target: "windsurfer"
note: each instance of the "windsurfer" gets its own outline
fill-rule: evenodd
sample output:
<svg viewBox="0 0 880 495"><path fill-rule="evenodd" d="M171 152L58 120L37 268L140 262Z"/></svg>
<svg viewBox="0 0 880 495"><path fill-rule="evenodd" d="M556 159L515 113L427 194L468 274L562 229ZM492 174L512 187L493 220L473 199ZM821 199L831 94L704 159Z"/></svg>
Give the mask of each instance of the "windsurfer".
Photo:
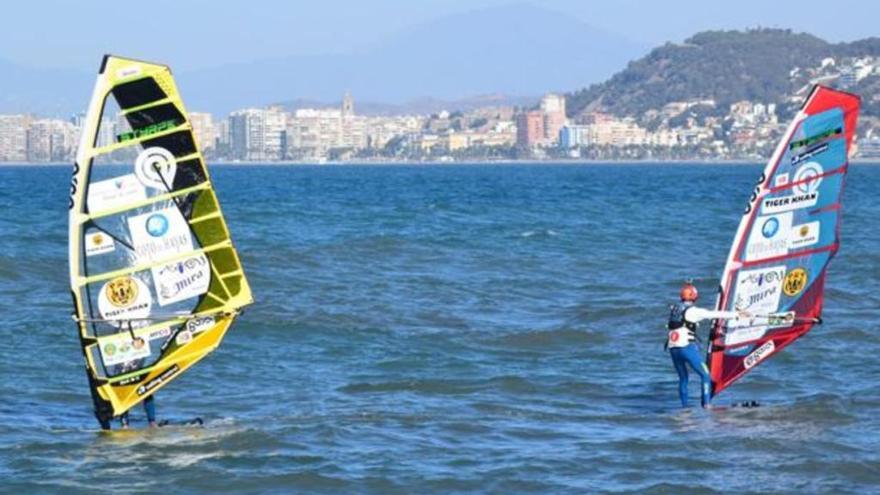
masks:
<svg viewBox="0 0 880 495"><path fill-rule="evenodd" d="M680 290L680 302L672 305L667 326L668 332L665 348L669 350L673 364L679 377L679 396L683 407L687 407L689 378L687 364L701 377L701 404L704 408L708 407L711 396L711 378L707 367L701 356L700 350L697 344L698 339L697 332L699 322L709 319L730 319L747 318L749 314L745 312L714 311L694 306L699 294L695 286L690 282L686 282Z"/></svg>
<svg viewBox="0 0 880 495"><path fill-rule="evenodd" d="M149 427L153 427L157 426L156 417L156 410L154 396L152 394L143 400L143 405L147 418ZM138 369L143 366L143 359L137 359L124 363L121 367L120 373L126 373ZM120 427L126 430L129 426L129 410L119 415Z"/></svg>

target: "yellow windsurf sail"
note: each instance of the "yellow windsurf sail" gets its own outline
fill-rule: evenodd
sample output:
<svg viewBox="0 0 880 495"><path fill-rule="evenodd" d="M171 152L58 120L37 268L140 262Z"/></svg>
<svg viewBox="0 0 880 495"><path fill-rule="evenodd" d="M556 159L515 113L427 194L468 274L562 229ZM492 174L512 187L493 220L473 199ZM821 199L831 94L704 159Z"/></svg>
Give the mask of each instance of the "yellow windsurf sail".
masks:
<svg viewBox="0 0 880 495"><path fill-rule="evenodd" d="M105 55L85 119L71 183L69 222L70 280L74 310L98 421L107 429L112 418L123 413L169 383L217 347L242 308L252 302L252 295L222 214L205 163L171 73L167 66Z"/></svg>

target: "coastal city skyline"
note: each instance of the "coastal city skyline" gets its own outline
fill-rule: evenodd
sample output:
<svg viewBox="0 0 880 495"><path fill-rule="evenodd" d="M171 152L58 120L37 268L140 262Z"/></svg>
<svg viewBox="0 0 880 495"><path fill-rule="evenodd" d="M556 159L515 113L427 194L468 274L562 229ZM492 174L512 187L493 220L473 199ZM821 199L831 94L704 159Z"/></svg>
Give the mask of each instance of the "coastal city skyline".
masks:
<svg viewBox="0 0 880 495"><path fill-rule="evenodd" d="M321 12L321 8L295 8L274 2L278 20L259 14L267 33L260 41L246 36L258 21L253 13L242 14L239 47L247 47L254 61L210 68L188 59L185 51L162 58L167 49L161 40L147 49L121 39L100 47L116 50L132 49L128 56L161 61L173 67L188 106L192 128L208 160L256 162L531 160L546 159L752 160L767 156L812 85L821 84L859 93L866 103L859 131L857 157L875 157L880 146L880 44L877 37L854 39L858 28L843 35L796 12L785 19L789 26L816 27L814 32L775 28L720 29L748 21L748 16L713 17L688 0L673 2L671 9L692 7L698 24L712 25L714 30L690 33L684 40L660 43L663 31L643 30L643 37L621 29L615 8L561 1L541 5L487 0L470 5L455 1L419 10L419 18L405 16L370 31L377 38L406 24L421 26L387 44L366 44L356 52L274 58L286 45L272 30L273 23L296 11L298 21ZM7 73L0 96L0 162L69 162L75 153L91 73L77 69L52 70L58 54L31 57L45 68L22 66L14 53L0 53L0 73ZM132 130L124 117L107 109L100 133L109 144ZM13 43L17 28L0 34L8 52L38 53L40 43ZM196 41L204 62L229 41L204 36ZM356 7L339 12L336 28L342 29ZM170 26L193 15L194 3L183 9ZM220 7L215 20L219 25L230 21ZM89 34L58 53L95 38ZM597 13L594 25L585 21L588 12ZM212 26L200 26L195 32L209 33ZM398 2L377 5L377 13ZM863 4L860 11L868 14L873 7ZM120 27L106 26L104 36ZM29 6L12 11L23 16ZM329 48L319 43L308 50Z"/></svg>
<svg viewBox="0 0 880 495"><path fill-rule="evenodd" d="M880 59L869 57L823 58L819 65L791 71L788 78L807 82L783 102L743 99L728 104L702 97L669 102L638 115L622 116L602 108L572 109L566 102L573 96L548 92L532 105L488 104L467 109L450 108L435 112L388 115L365 115L358 113L354 95L347 90L337 105L299 106L295 104L245 107L220 116L196 109L188 114L197 142L208 160L225 162L428 161L571 159L658 159L752 160L766 157L786 126L779 115L798 105L813 84L821 83L847 89L880 75ZM68 118L48 118L25 114L0 114L0 162L71 162L75 153L83 118L81 113ZM117 142L133 130L121 113L114 113L110 105L102 120L98 139L105 144ZM880 157L880 143L870 116L865 116L858 158ZM119 151L110 160L123 162L132 158Z"/></svg>

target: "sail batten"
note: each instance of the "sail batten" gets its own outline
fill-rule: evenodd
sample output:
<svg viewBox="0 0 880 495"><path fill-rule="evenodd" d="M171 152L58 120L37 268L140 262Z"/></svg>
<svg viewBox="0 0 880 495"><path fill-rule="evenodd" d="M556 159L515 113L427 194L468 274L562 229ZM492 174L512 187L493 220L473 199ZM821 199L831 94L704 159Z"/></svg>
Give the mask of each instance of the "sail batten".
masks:
<svg viewBox="0 0 880 495"><path fill-rule="evenodd" d="M196 144L189 118L167 66L107 55L97 79L85 120L71 185L69 232L70 281L74 305L74 318L78 328L96 415L102 427L182 374L216 348L242 308L252 303L251 291L221 211L203 157Z"/></svg>
<svg viewBox="0 0 880 495"><path fill-rule="evenodd" d="M98 273L94 275L81 279L80 285L84 285L109 280L143 271L146 271L161 265L173 263L199 254L206 254L223 249L232 247L231 241L223 241L222 242L199 249L175 255L150 264L134 266L127 268L109 272Z"/></svg>
<svg viewBox="0 0 880 495"><path fill-rule="evenodd" d="M195 186L151 197L140 201L129 203L124 206L100 211L93 214L82 215L79 220L82 223L91 220L95 220L127 211L158 203L164 201L170 200L196 192L211 188L210 183L202 183ZM195 220L190 219L190 224Z"/></svg>
<svg viewBox="0 0 880 495"><path fill-rule="evenodd" d="M827 266L839 248L839 229L841 217L841 200L859 108L859 98L854 95L817 85L812 91L788 128L755 186L736 234L722 275L716 309L728 311L744 311L754 315L750 321L717 321L711 332L707 352L707 364L712 378L714 395L808 332L821 318Z"/></svg>

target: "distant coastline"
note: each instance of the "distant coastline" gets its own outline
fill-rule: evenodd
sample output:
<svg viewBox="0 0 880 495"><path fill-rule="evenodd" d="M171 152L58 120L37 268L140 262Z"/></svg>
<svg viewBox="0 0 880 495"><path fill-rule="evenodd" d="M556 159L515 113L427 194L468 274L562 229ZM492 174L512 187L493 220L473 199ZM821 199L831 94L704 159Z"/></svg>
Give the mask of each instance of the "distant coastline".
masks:
<svg viewBox="0 0 880 495"><path fill-rule="evenodd" d="M310 167L333 166L465 166L502 165L569 165L573 166L586 165L616 165L621 166L640 165L679 166L698 165L727 166L753 166L764 165L765 161L752 161L745 159L721 159L717 160L697 159L662 160L639 159L619 160L587 160L581 159L575 160L555 159L535 160L523 159L521 160L416 161L328 161L324 162L306 161L273 161L269 162L231 161L208 161L209 166L234 167L262 166L295 167L299 166ZM66 162L0 162L0 168L25 168L72 167L72 163ZM876 159L852 159L849 164L861 166L880 166L880 158ZM100 165L126 165L125 161L117 163Z"/></svg>

